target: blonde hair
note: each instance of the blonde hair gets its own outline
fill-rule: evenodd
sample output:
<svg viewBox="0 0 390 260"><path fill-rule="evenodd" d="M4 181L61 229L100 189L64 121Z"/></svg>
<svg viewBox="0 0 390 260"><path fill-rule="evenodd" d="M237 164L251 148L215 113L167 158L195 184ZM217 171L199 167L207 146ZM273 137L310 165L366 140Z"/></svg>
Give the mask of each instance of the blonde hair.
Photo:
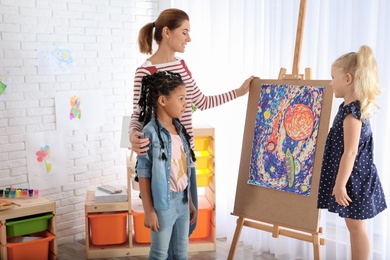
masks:
<svg viewBox="0 0 390 260"><path fill-rule="evenodd" d="M184 20L189 21L189 17L187 13L179 9L173 8L162 11L158 17L155 22L148 23L141 28L139 32L138 41L139 48L141 53L148 54L152 54L153 30L154 28L154 39L158 45L161 43L162 37L162 31L164 27L168 27L169 30L173 30L181 26Z"/></svg>
<svg viewBox="0 0 390 260"><path fill-rule="evenodd" d="M337 59L334 63L340 67L344 73L351 73L354 77L354 85L355 91L361 104L361 120L366 121L370 119L375 110L380 108L379 107L376 102L376 98L382 93L379 84L379 77L376 60L370 47L364 45L360 47L358 52L351 52L343 55Z"/></svg>

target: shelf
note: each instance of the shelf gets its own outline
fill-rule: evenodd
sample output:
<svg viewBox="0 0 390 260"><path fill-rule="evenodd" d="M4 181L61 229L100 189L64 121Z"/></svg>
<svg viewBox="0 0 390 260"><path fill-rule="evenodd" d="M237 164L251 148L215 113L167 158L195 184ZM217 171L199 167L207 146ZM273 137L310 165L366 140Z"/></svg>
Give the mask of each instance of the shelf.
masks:
<svg viewBox="0 0 390 260"><path fill-rule="evenodd" d="M56 206L55 202L48 199L43 196L36 197L38 198L18 199L2 198L2 199L13 202L20 205L6 210L1 211L0 218L0 259L7 259L7 247L6 222L12 219L31 216L43 213L53 213L54 216L49 220L47 231L48 231L56 237L53 240L49 242L49 259L57 259L58 253L57 241L56 234Z"/></svg>
<svg viewBox="0 0 390 260"><path fill-rule="evenodd" d="M129 201L119 202L95 202L95 192L92 190L87 192L85 204L85 212L88 213L110 212L124 211L128 211L129 207Z"/></svg>

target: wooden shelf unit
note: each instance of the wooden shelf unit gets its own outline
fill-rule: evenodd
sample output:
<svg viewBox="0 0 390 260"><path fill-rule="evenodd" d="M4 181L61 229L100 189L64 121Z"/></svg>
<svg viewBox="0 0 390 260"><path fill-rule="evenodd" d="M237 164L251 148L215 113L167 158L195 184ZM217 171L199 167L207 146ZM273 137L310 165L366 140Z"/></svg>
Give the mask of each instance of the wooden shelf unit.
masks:
<svg viewBox="0 0 390 260"><path fill-rule="evenodd" d="M190 239L189 248L189 252L204 251L216 251L216 195L215 172L215 129L208 125L203 125L201 126L196 126L194 129L194 135L195 143L197 143L197 139L207 139L205 147L196 147L195 150L196 155L199 151L202 154L207 153L206 157L209 157L209 161L207 167L207 171L212 174L209 178L209 183L206 185L198 188L198 196L205 196L210 204L212 209L211 212L211 229L209 237L201 239ZM200 164L198 161L197 166L197 171L201 171L206 170L198 168ZM198 173L197 178L198 186L200 183ZM197 156L197 162L199 159ZM199 225L196 227L199 228Z"/></svg>
<svg viewBox="0 0 390 260"><path fill-rule="evenodd" d="M129 206L130 201L120 202L95 202L95 191L91 190L87 192L85 204L85 227L86 237L85 241L86 247L86 255L87 259L95 258L129 256L131 245L130 240L127 236L126 242L122 244L118 245L109 245L99 246L93 245L91 241L90 230L90 222L87 214L96 213L104 213L125 212L123 211L129 212L130 204ZM129 214L127 218L127 223L131 223L130 216Z"/></svg>
<svg viewBox="0 0 390 260"><path fill-rule="evenodd" d="M56 234L56 206L55 202L48 199L43 196L40 196L36 198L20 199L2 198L2 199L13 202L20 205L20 206L15 205L15 207L0 212L0 259L7 259L7 247L6 222L16 218L32 216L33 218L35 214L50 213L54 215L49 221L47 230L56 237L49 243L49 259L58 259L58 250Z"/></svg>
<svg viewBox="0 0 390 260"><path fill-rule="evenodd" d="M133 222L132 207L131 203L132 199L132 191L139 188L132 187L132 180L135 175L134 169L137 155L130 150L127 156L127 175L128 201L124 202L111 202L99 203L95 202L95 198L94 191L88 191L85 203L85 218L86 240L86 259L97 258L131 256L148 255L150 243L136 243L134 239ZM88 217L89 213L123 212L128 211L127 232L127 239L125 243L118 245L95 246L91 243L90 230L90 225ZM212 206L211 221L211 231L209 237L200 239L189 239L189 252L206 251L216 251L215 212L215 189L214 166L214 128L207 126L195 128L194 133L195 138L202 138L206 137L210 140L207 151L211 157L210 171L214 174L210 177L210 181L207 186L198 188L208 200Z"/></svg>

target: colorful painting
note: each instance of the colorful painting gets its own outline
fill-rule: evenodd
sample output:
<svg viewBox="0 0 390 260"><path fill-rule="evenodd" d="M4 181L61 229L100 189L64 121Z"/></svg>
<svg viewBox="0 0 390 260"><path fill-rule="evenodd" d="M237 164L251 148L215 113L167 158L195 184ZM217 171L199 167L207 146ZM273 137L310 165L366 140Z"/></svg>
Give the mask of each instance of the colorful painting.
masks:
<svg viewBox="0 0 390 260"><path fill-rule="evenodd" d="M49 157L48 159L50 152L50 146L46 145L46 146L40 148L40 150L36 152L37 160L39 162L44 162L44 163L46 167L46 172L49 173L50 173L52 166L53 165L49 162Z"/></svg>
<svg viewBox="0 0 390 260"><path fill-rule="evenodd" d="M69 74L74 73L76 64L75 63L76 59L71 49L65 46L57 46L50 44L38 44L37 49L38 70L38 74L49 75L65 74Z"/></svg>
<svg viewBox="0 0 390 260"><path fill-rule="evenodd" d="M68 183L66 163L67 161L67 156L65 152L64 138L63 133L56 131L50 131L46 132L36 133L26 135L25 139L26 141L26 151L28 178L30 188L47 189L64 185Z"/></svg>
<svg viewBox="0 0 390 260"><path fill-rule="evenodd" d="M298 86L263 84L261 89L258 103L250 163L250 170L248 184L274 189L306 196L310 195L311 180L313 169L315 150L319 127L319 123L324 92L324 87Z"/></svg>
<svg viewBox="0 0 390 260"><path fill-rule="evenodd" d="M9 72L6 70L2 68L0 68L0 100L3 100L7 99L7 94L9 94L10 87L9 83L10 84Z"/></svg>
<svg viewBox="0 0 390 260"><path fill-rule="evenodd" d="M103 90L99 89L94 90L74 91L56 92L55 97L56 116L57 130L69 130L93 128L103 125L105 121L105 102Z"/></svg>
<svg viewBox="0 0 390 260"><path fill-rule="evenodd" d="M58 61L64 63L69 64L73 62L72 52L68 49L65 49L57 48L50 54Z"/></svg>
<svg viewBox="0 0 390 260"><path fill-rule="evenodd" d="M70 107L71 105L70 112L70 118L71 120L75 118L80 119L81 117L80 100L81 99L77 96L72 96L70 100Z"/></svg>
<svg viewBox="0 0 390 260"><path fill-rule="evenodd" d="M5 91L7 87L7 85L2 82L0 77L0 96L6 93Z"/></svg>

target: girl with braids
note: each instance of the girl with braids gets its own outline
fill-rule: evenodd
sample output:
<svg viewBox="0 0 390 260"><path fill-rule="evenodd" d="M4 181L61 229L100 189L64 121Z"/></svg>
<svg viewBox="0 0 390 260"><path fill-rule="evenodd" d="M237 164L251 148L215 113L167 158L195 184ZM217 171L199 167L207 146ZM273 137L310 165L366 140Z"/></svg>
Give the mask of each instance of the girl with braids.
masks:
<svg viewBox="0 0 390 260"><path fill-rule="evenodd" d="M151 242L149 259L167 259L169 254L171 259L188 259L188 246L189 226L196 218L196 211L189 191L191 186L191 162L195 161L195 155L191 147L190 138L185 128L179 121L187 106L186 97L186 88L179 74L166 71L160 71L143 77L141 96L139 100L140 110L139 121L144 124L143 137L149 139L148 149L143 156L137 156L137 174L139 181L140 193L145 214L144 226L151 230Z"/></svg>
<svg viewBox="0 0 390 260"><path fill-rule="evenodd" d="M134 82L133 111L131 118L129 129L130 141L132 146L132 150L139 155L144 155L148 149L149 139L140 137L142 136L141 130L144 124L138 120L140 113L138 103L140 97L141 85L141 81L144 76L152 74L158 70L163 70L175 72L180 74L184 82L187 91L186 100L188 104L180 119L191 138L191 146L194 150L192 118L192 108L191 104L195 105L199 110L203 110L218 106L235 99L248 93L250 83L254 76L250 77L238 88L222 94L213 96L205 96L198 87L183 59L176 57L176 52L184 53L187 43L191 42L189 17L184 11L174 8L163 10L154 22L147 23L140 31L138 41L140 52L149 55L153 55L149 58L136 70ZM195 206L197 209L197 197L195 165L191 167L192 173L192 187L191 191ZM152 47L153 39L155 40L158 46L157 52L153 53ZM190 235L196 225L196 221L190 226Z"/></svg>
<svg viewBox="0 0 390 260"><path fill-rule="evenodd" d="M377 65L371 49L367 46L361 46L358 52L351 52L341 56L333 64L331 70L332 80L330 84L334 91L335 97L344 99L335 118L327 138L321 172L318 201L318 208L326 208L331 212L338 213L340 217L344 218L350 234L351 251L353 260L360 259L365 260L369 259L370 244L365 225L365 219L372 218L387 208L384 194L373 158L373 138L369 120L376 105L375 100L380 93Z"/></svg>

